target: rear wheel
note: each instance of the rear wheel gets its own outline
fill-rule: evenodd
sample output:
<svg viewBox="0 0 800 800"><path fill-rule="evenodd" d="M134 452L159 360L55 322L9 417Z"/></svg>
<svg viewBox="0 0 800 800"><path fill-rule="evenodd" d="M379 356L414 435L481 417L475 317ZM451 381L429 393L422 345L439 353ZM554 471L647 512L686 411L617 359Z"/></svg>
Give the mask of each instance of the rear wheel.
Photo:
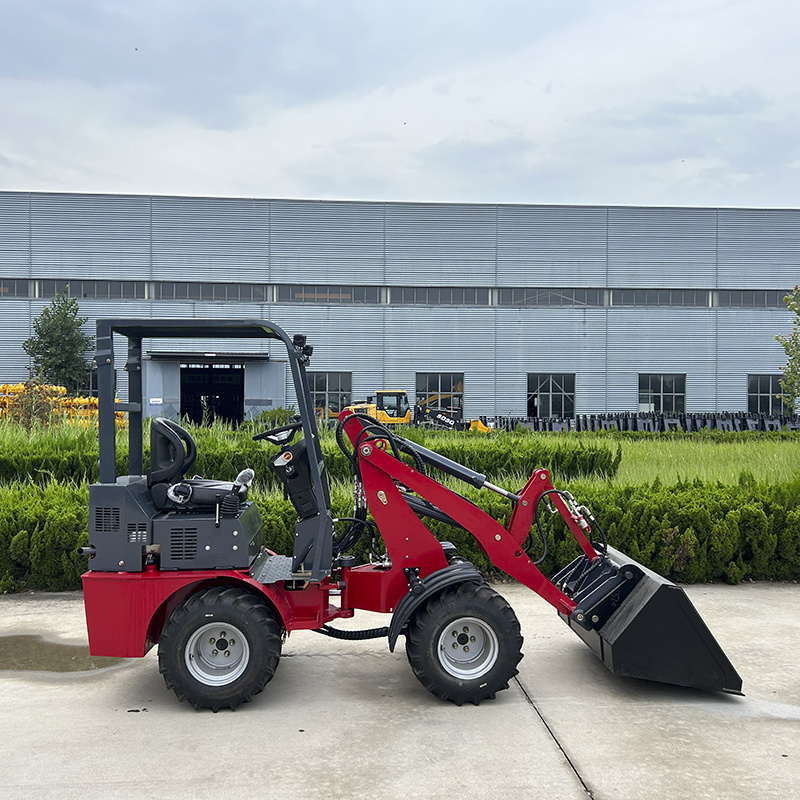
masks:
<svg viewBox="0 0 800 800"><path fill-rule="evenodd" d="M274 674L281 654L281 629L273 613L265 603L244 590L230 587L215 587L194 594L173 612L162 632L158 650L159 667L168 688L173 690L181 701L186 700L196 708L229 708L233 709L261 691Z"/></svg>
<svg viewBox="0 0 800 800"><path fill-rule="evenodd" d="M517 665L521 659L522 638L518 621L511 607L505 599L485 584L465 583L445 590L428 600L409 623L406 641L407 654L414 673L426 689L441 698L461 705L466 701L477 705L481 700L494 698L496 692L508 687L508 682L517 672Z"/></svg>

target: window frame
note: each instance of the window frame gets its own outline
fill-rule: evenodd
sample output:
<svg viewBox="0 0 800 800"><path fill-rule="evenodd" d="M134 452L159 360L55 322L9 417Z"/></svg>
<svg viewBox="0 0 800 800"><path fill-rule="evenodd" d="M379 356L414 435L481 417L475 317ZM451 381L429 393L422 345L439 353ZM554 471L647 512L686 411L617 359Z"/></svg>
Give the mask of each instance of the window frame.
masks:
<svg viewBox="0 0 800 800"><path fill-rule="evenodd" d="M442 408L455 415L458 420L463 419L464 396L464 372L415 372L415 404L435 408ZM431 405L430 400L434 395L438 396L439 405ZM449 398L447 404L443 404L443 398Z"/></svg>
<svg viewBox="0 0 800 800"><path fill-rule="evenodd" d="M528 372L527 377L527 394L526 409L528 417L559 419L574 419L576 414L575 399L576 373L564 372ZM530 414L532 408L536 408L536 414ZM555 409L562 412L555 414ZM539 413L543 411L548 413Z"/></svg>
<svg viewBox="0 0 800 800"><path fill-rule="evenodd" d="M341 410L352 404L352 372L340 371L313 370L307 372L308 381L313 405L318 419L337 419ZM321 397L323 401L322 405L317 404ZM341 387L344 382L347 388Z"/></svg>
<svg viewBox="0 0 800 800"><path fill-rule="evenodd" d="M643 413L686 414L686 373L638 373L638 412ZM673 385L669 389L669 383Z"/></svg>

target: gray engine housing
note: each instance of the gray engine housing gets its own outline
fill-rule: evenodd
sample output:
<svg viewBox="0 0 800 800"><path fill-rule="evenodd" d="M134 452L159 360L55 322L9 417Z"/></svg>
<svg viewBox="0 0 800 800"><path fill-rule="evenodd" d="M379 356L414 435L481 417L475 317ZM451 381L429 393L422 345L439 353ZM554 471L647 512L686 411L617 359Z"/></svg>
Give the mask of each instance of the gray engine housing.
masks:
<svg viewBox="0 0 800 800"><path fill-rule="evenodd" d="M122 476L113 484L94 484L90 486L89 544L95 547L95 555L90 559L89 568L95 571L141 572L149 554L163 570L198 569L247 569L263 545L263 524L257 508L252 502L243 503L235 515L222 515L213 507L185 510L159 510L154 506L145 476Z"/></svg>

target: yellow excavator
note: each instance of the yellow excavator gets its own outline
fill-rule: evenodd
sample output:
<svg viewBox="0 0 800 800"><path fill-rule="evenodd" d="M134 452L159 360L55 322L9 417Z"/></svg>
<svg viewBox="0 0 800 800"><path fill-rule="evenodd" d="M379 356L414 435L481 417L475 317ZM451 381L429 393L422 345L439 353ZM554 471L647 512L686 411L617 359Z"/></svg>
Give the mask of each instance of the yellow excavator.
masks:
<svg viewBox="0 0 800 800"><path fill-rule="evenodd" d="M367 413L384 425L413 424L446 429L454 429L487 432L493 429L480 419L464 421L456 419L456 415L448 409L431 406L431 402L441 402L442 395L433 395L421 403L417 403L412 412L406 392L402 390L377 390L364 401L347 406L347 411Z"/></svg>

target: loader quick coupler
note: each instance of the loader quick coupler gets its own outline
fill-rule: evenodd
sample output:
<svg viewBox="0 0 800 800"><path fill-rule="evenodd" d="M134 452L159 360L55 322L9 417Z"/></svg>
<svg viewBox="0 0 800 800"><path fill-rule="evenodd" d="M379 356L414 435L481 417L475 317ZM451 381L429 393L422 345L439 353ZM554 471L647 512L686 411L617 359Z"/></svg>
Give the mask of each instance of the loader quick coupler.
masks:
<svg viewBox="0 0 800 800"><path fill-rule="evenodd" d="M604 558L586 566L581 578L567 586L562 585L564 591L578 604L571 616L580 626L588 630L601 628L633 590L643 573L632 564L621 570L607 559ZM553 579L558 586L558 575Z"/></svg>

